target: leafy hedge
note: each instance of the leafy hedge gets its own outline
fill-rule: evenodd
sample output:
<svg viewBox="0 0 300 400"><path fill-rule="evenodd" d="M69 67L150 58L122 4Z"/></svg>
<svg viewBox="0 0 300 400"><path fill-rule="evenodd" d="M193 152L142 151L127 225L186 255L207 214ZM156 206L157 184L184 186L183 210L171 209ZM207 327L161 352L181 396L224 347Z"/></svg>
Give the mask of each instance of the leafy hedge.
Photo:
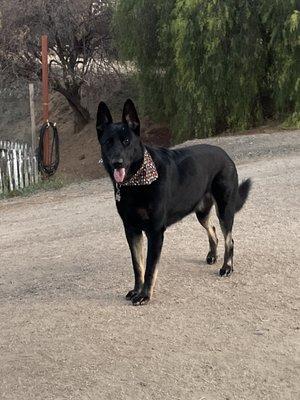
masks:
<svg viewBox="0 0 300 400"><path fill-rule="evenodd" d="M205 137L226 129L244 129L260 123L266 118L287 118L290 123L300 125L300 74L299 43L300 13L294 0L118 0L113 23L116 44L123 60L134 62L137 69L137 81L140 91L140 106L145 114L151 114L152 118L169 122L175 135L175 141L197 137Z"/></svg>

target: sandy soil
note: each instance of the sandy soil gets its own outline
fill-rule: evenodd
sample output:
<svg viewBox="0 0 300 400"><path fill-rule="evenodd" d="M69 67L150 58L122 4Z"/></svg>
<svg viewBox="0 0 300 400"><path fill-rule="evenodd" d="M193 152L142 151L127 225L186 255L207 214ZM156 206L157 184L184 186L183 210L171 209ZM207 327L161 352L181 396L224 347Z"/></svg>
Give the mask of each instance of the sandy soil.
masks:
<svg viewBox="0 0 300 400"><path fill-rule="evenodd" d="M299 282L299 186L300 180L299 131L252 137L215 139L237 160L240 178L253 177L254 185L249 201L236 218L234 231L235 247L235 273L229 278L218 277L222 256L214 267L204 263L208 247L205 232L193 215L168 230L161 260L157 288L152 302L147 306L133 307L123 298L134 282L129 254L121 223L115 209L110 182L105 179L70 186L59 191L43 193L30 197L0 202L1 259L0 263L0 400L124 399L249 400L296 400L300 397L299 372L300 361ZM221 240L220 253L224 253Z"/></svg>

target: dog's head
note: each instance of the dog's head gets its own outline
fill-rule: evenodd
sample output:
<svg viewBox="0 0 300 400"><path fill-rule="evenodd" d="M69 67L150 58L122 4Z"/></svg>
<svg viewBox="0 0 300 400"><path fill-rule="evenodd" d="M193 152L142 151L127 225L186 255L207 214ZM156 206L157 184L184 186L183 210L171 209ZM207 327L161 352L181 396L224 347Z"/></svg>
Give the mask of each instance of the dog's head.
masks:
<svg viewBox="0 0 300 400"><path fill-rule="evenodd" d="M136 109L132 101L129 98L124 104L122 116L122 122L118 123L113 123L111 114L107 106L104 102L100 102L98 107L96 128L99 142L101 146L102 156L103 162L106 169L115 182L120 183L134 174L137 167L143 159L143 147L140 138L140 123Z"/></svg>

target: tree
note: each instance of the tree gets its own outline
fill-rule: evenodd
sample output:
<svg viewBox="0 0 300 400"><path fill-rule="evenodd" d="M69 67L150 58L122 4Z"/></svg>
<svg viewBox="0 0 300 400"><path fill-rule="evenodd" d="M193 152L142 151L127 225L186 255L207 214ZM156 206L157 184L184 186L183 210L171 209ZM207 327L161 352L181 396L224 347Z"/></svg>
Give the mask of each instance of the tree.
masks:
<svg viewBox="0 0 300 400"><path fill-rule="evenodd" d="M288 118L295 124L300 125L299 35L300 27L300 13L295 0L206 0L118 0L114 20L115 41L121 57L125 60L134 62L137 70L137 80L141 90L141 102L145 112L170 123L176 141L197 137L205 137L227 129L244 129L259 124L266 118Z"/></svg>
<svg viewBox="0 0 300 400"><path fill-rule="evenodd" d="M74 112L75 122L75 131L79 131L90 119L89 111L82 105L81 90L86 81L88 75L95 74L107 64L114 55L111 43L110 30L109 26L112 14L111 1L107 0L8 0L0 0L1 19L0 28L0 63L3 70L11 80L16 77L29 80L41 77L41 49L40 40L42 34L47 34L49 43L49 78L52 88L64 96Z"/></svg>

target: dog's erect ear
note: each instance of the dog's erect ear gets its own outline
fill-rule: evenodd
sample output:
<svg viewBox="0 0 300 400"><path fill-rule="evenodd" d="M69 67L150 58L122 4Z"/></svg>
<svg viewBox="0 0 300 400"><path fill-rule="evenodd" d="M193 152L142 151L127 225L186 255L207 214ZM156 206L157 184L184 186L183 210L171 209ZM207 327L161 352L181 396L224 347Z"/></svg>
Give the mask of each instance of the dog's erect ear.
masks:
<svg viewBox="0 0 300 400"><path fill-rule="evenodd" d="M99 140L100 139L99 134L100 132L100 136L103 133L105 126L112 123L113 122L111 114L107 106L104 102L101 101L99 104L97 114L97 118L96 127L98 135Z"/></svg>
<svg viewBox="0 0 300 400"><path fill-rule="evenodd" d="M124 104L122 117L122 121L123 123L127 123L130 128L134 131L136 135L140 136L140 121L135 107L134 104L131 99L127 99L125 103Z"/></svg>

